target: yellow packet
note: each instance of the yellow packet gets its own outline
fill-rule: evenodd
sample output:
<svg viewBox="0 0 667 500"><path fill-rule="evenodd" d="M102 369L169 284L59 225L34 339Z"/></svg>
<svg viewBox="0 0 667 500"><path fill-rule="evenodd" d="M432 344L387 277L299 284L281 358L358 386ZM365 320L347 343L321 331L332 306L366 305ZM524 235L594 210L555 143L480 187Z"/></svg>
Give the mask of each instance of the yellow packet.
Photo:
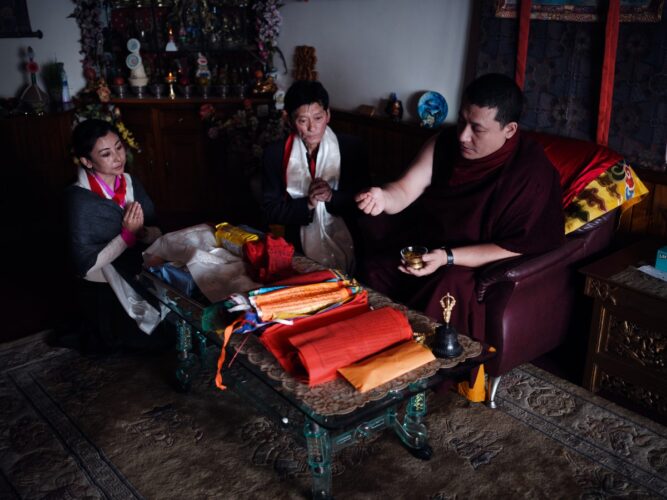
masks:
<svg viewBox="0 0 667 500"><path fill-rule="evenodd" d="M255 241L259 239L258 235L254 233L246 231L236 226L234 226L226 222L223 222L216 225L216 229L215 236L217 245L239 256L242 256L242 250L244 243L251 241Z"/></svg>

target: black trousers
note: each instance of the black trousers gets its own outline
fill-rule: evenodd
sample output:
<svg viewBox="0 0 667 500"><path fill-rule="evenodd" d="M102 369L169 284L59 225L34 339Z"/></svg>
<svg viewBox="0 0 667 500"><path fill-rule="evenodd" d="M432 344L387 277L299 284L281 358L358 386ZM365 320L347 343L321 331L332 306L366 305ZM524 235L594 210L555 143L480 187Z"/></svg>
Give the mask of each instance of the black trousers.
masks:
<svg viewBox="0 0 667 500"><path fill-rule="evenodd" d="M79 346L83 353L101 355L114 353L122 350L139 351L161 351L175 344L175 334L172 328L165 320L149 335L140 330L134 320L126 313L109 284L80 280L77 287L77 298L79 314L75 322L74 333L78 336Z"/></svg>

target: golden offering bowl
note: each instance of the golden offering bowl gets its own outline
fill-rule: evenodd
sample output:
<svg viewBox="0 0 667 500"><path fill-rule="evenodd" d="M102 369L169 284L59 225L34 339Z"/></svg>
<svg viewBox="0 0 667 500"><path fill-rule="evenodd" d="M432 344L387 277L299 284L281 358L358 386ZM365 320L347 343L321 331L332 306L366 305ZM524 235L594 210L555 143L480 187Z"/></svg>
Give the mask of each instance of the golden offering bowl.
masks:
<svg viewBox="0 0 667 500"><path fill-rule="evenodd" d="M424 254L428 253L428 248L421 246L409 246L404 248L400 251L401 257L406 266L412 269L418 270L424 267L424 263L422 258Z"/></svg>

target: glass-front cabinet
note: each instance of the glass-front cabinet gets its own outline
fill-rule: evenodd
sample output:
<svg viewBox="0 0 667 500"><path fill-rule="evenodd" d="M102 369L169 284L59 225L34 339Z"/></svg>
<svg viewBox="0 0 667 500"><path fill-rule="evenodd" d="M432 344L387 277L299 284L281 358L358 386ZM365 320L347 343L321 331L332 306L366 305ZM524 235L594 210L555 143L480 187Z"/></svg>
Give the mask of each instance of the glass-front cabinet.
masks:
<svg viewBox="0 0 667 500"><path fill-rule="evenodd" d="M170 82L178 97L245 97L257 93L258 85L265 81L266 65L257 48L257 25L252 0L110 0L104 3L103 19L104 71L113 93L117 96L127 90L130 98L139 92L158 97L169 90ZM266 86L259 90L272 90Z"/></svg>

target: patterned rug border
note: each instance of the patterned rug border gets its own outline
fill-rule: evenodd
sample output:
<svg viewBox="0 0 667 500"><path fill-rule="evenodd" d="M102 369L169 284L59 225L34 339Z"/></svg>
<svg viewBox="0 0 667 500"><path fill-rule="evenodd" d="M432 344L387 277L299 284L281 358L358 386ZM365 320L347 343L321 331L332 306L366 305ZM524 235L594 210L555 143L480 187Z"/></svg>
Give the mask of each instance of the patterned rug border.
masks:
<svg viewBox="0 0 667 500"><path fill-rule="evenodd" d="M584 400L590 404L615 415L620 418L631 421L637 425L651 429L651 431L663 438L667 438L667 427L648 418L620 406L613 402L595 394L580 386L574 384L556 376L532 364L525 364L517 367L517 370L525 372L536 378L547 382L555 386L560 390Z"/></svg>
<svg viewBox="0 0 667 500"><path fill-rule="evenodd" d="M77 358L78 354L70 350L48 347L46 340L52 331L46 330L24 338L6 343L0 345L0 370L14 385L17 390L24 396L25 400L48 426L63 449L72 457L78 468L89 479L89 484L99 492L102 497L116 499L140 499L144 498L124 476L98 446L85 435L78 426L62 409L35 377L34 371L38 364ZM38 348L26 350L26 346Z"/></svg>
<svg viewBox="0 0 667 500"><path fill-rule="evenodd" d="M639 485L646 487L662 497L667 497L667 479L627 460L610 447L603 446L598 442L582 438L582 434L573 432L570 427L556 423L554 417L542 415L527 409L508 395L506 387L502 383L497 396L498 408L518 421L529 426L577 453L590 459L609 470L631 478ZM620 407L579 387L562 380L533 365L527 364L513 369L514 374L522 372L553 386L574 398L581 404L593 406L624 423L631 423L636 427L652 434L656 437L664 439L666 434L657 430L666 431L663 426Z"/></svg>
<svg viewBox="0 0 667 500"><path fill-rule="evenodd" d="M116 499L140 499L144 498L124 476L98 446L87 437L76 424L49 395L45 389L36 378L31 367L18 372L18 368L26 368L25 364L12 369L7 374L14 384L18 391L22 393L35 411L48 425L63 448L75 461L79 469L89 480L91 485L95 488L105 497ZM74 357L67 353L60 353L65 357Z"/></svg>

